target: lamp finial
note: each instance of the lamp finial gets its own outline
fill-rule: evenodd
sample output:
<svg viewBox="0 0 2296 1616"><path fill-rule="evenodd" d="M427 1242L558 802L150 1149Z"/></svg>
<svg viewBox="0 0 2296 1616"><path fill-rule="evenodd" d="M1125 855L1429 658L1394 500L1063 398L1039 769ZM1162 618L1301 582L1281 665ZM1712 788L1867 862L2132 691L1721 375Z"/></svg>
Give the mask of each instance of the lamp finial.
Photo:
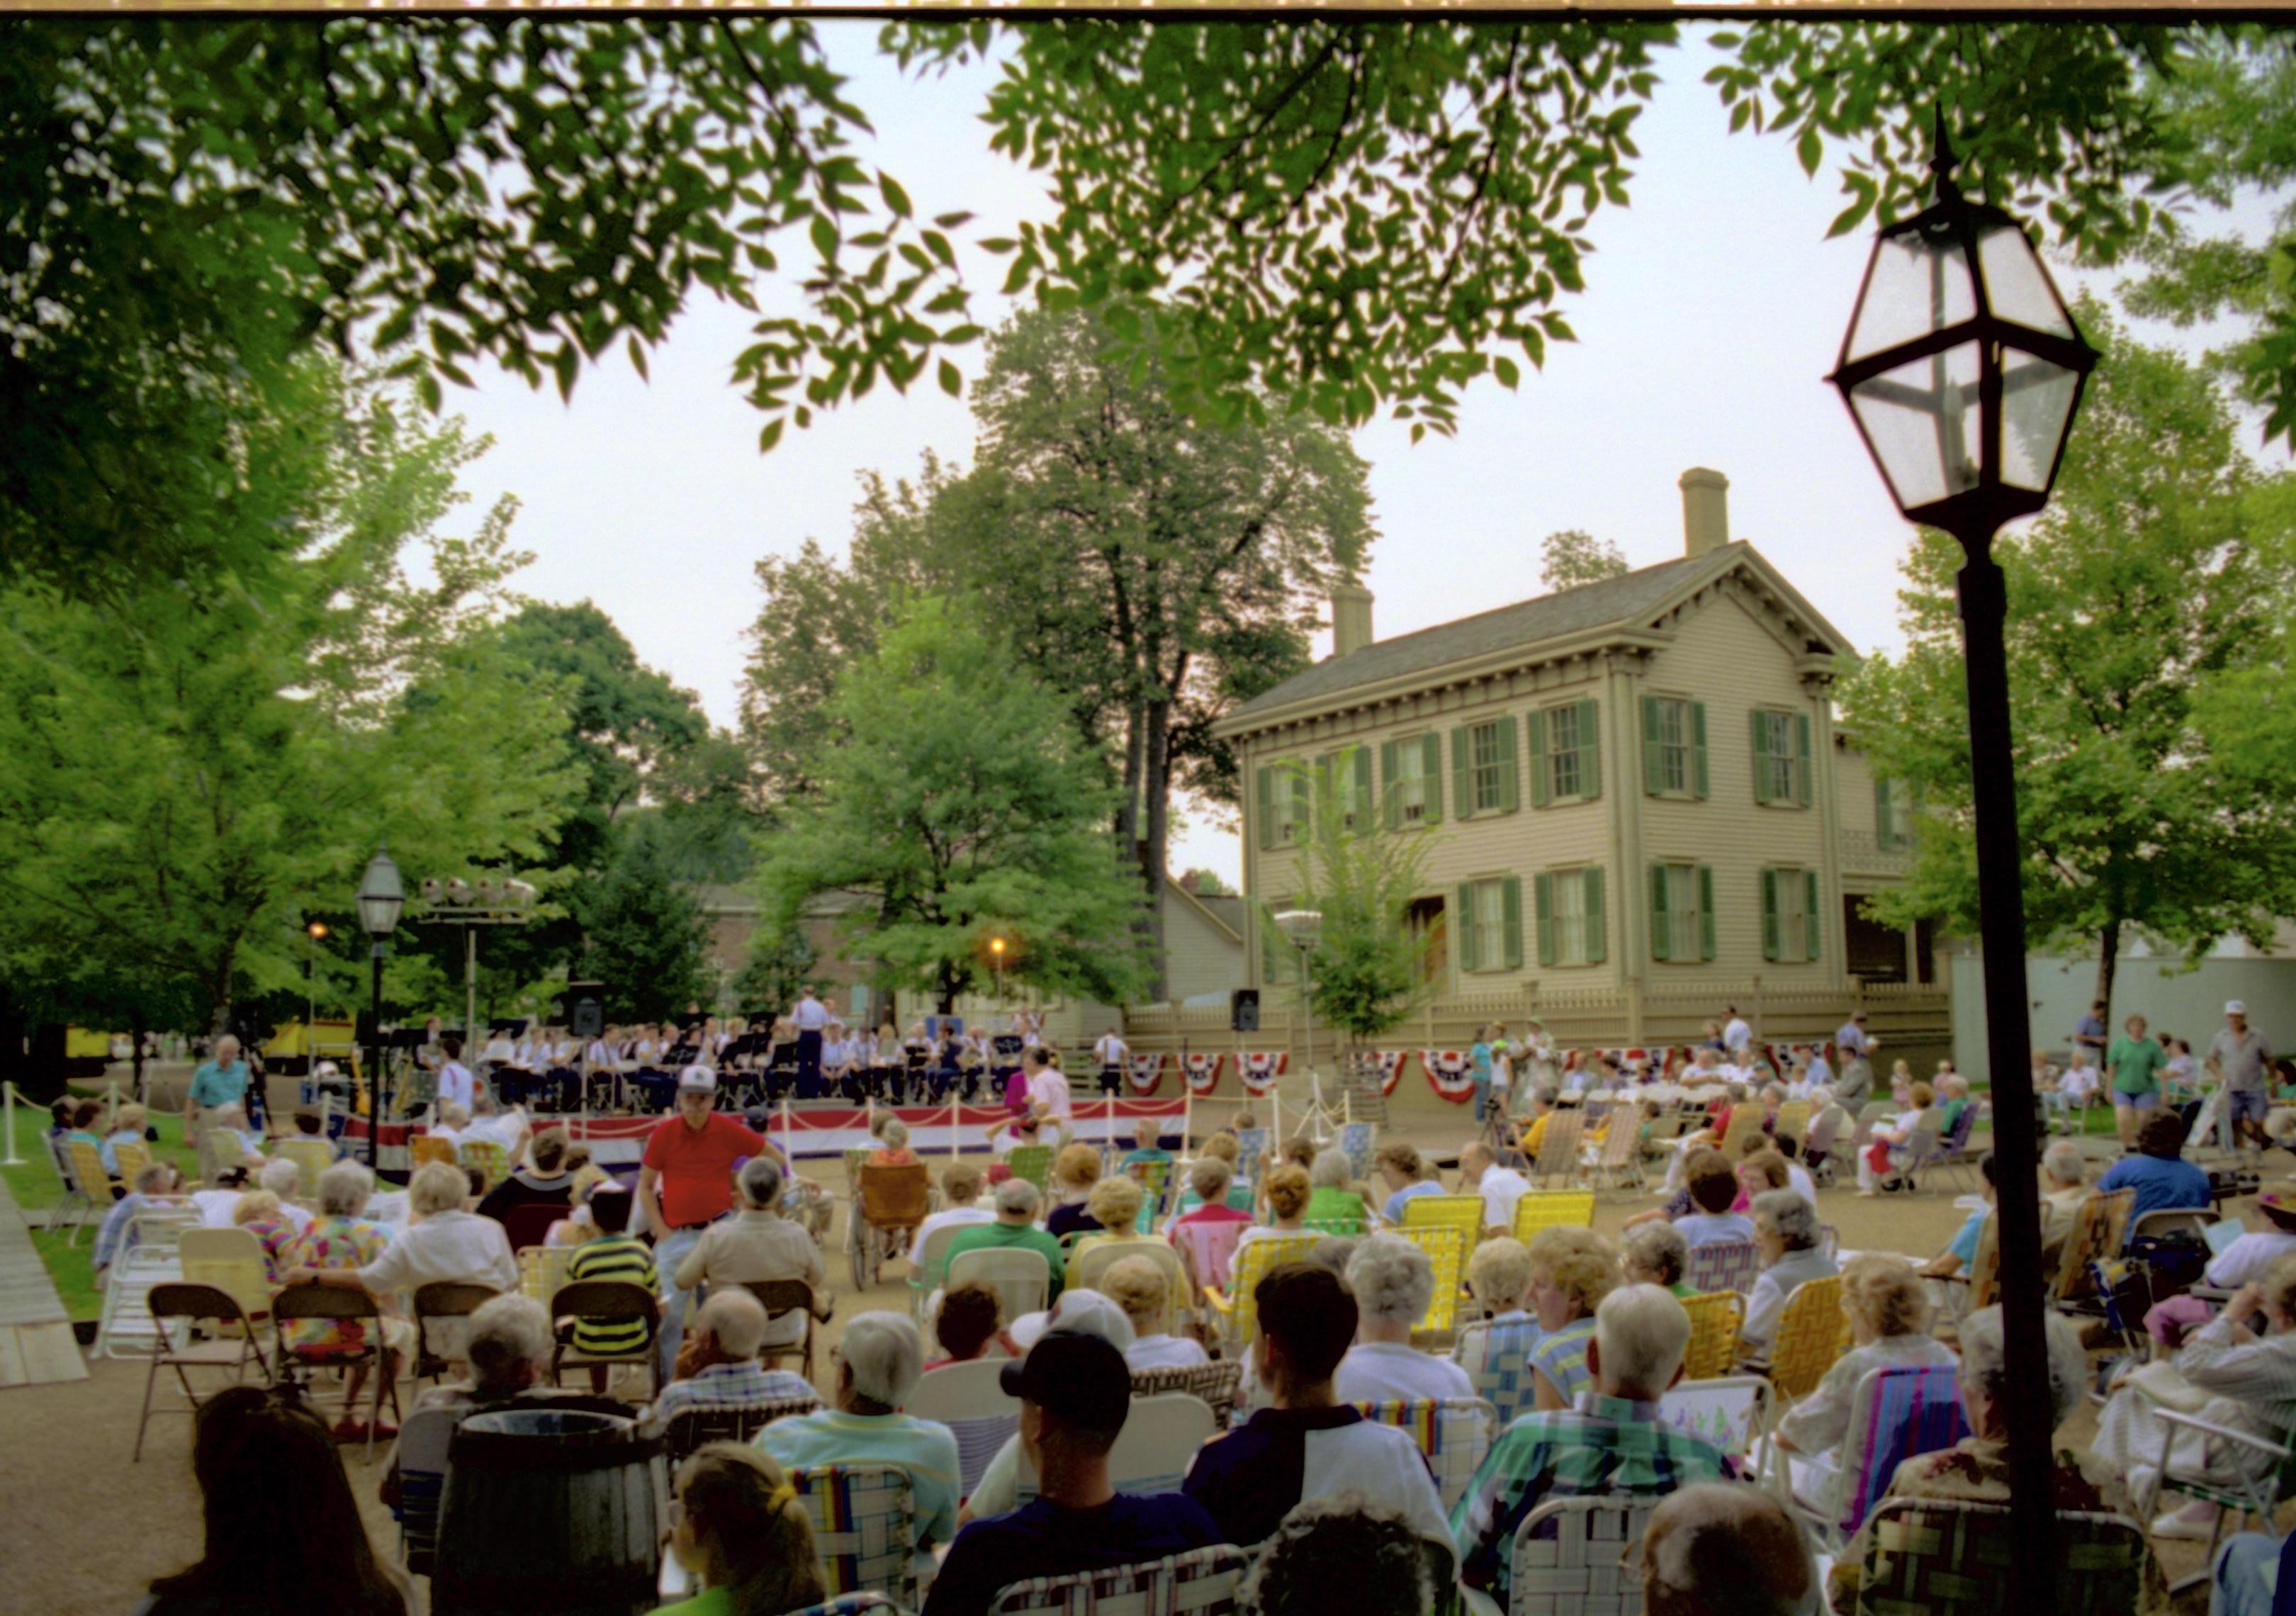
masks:
<svg viewBox="0 0 2296 1616"><path fill-rule="evenodd" d="M1937 201L1943 201L1959 200L1961 193L1952 176L1960 160L1950 143L1944 106L1941 102L1934 107L1934 136L1933 153L1930 165Z"/></svg>

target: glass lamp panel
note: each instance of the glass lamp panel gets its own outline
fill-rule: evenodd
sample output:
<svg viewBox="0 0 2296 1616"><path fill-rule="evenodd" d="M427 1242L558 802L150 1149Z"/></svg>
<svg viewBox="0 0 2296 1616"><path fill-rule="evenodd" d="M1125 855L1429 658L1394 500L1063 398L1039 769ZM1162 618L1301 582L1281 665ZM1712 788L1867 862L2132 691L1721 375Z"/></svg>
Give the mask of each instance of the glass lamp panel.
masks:
<svg viewBox="0 0 2296 1616"><path fill-rule="evenodd" d="M2046 494L2062 437L2067 431L2079 380L2076 373L2044 358L2013 349L2005 349L2003 355L2003 427L2001 450L2001 480L2005 485Z"/></svg>
<svg viewBox="0 0 2296 1616"><path fill-rule="evenodd" d="M396 928L403 905L404 893L398 866L385 855L378 854L367 868L357 899L362 928L372 936L386 936Z"/></svg>
<svg viewBox="0 0 2296 1616"><path fill-rule="evenodd" d="M1974 316L1976 304L1968 263L1948 236L1934 238L1912 234L1884 238L1878 244L1847 353L1849 361L1864 357Z"/></svg>
<svg viewBox="0 0 2296 1616"><path fill-rule="evenodd" d="M1977 255L1992 313L1997 317L2039 331L2071 339L2074 328L2037 254L2022 230L2013 225L1998 225L1978 236Z"/></svg>
<svg viewBox="0 0 2296 1616"><path fill-rule="evenodd" d="M1979 347L1972 340L1874 376L1851 389L1851 402L1860 428L1875 454L1901 507L1911 510L1975 488L1980 473Z"/></svg>

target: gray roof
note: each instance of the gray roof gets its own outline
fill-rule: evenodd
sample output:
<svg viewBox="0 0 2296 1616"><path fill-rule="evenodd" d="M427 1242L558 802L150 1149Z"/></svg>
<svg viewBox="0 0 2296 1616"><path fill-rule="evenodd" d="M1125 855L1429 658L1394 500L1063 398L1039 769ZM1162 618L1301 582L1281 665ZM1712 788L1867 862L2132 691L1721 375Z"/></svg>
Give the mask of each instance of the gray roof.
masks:
<svg viewBox="0 0 2296 1616"><path fill-rule="evenodd" d="M1231 717L1243 717L1518 647L1629 622L1654 613L1694 574L1716 570L1718 562L1740 554L1743 546L1735 545L1699 558L1683 558L1633 570L1616 578L1533 598L1365 646L1346 655L1330 657L1234 709Z"/></svg>

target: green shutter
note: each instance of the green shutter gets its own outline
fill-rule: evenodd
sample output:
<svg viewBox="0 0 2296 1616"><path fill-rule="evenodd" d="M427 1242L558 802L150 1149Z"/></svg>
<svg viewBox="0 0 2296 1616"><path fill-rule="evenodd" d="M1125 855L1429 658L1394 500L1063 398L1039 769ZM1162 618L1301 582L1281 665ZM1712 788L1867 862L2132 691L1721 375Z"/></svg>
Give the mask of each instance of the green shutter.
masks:
<svg viewBox="0 0 2296 1616"><path fill-rule="evenodd" d="M1401 827L1401 808L1398 788L1397 769L1397 743L1390 741L1381 743L1380 778L1384 787L1382 818L1385 828L1392 833Z"/></svg>
<svg viewBox="0 0 2296 1616"><path fill-rule="evenodd" d="M1796 755L1796 799L1799 806L1808 808L1812 801L1812 726L1808 713L1795 713L1793 718Z"/></svg>
<svg viewBox="0 0 2296 1616"><path fill-rule="evenodd" d="M1444 800L1440 738L1437 734L1431 733L1419 739L1423 752L1423 824L1432 825L1443 818Z"/></svg>
<svg viewBox="0 0 2296 1616"><path fill-rule="evenodd" d="M1812 962L1821 957L1818 874L1814 871L1805 871L1805 913L1806 957Z"/></svg>
<svg viewBox="0 0 2296 1616"><path fill-rule="evenodd" d="M1502 880L1503 921L1503 944L1505 967L1510 970L1520 969L1523 963L1521 878L1510 874Z"/></svg>
<svg viewBox="0 0 2296 1616"><path fill-rule="evenodd" d="M1472 755L1470 728L1464 726L1454 727L1451 737L1455 812L1463 819L1470 817L1475 811L1472 786Z"/></svg>
<svg viewBox="0 0 2296 1616"><path fill-rule="evenodd" d="M1766 961L1778 961L1781 950L1777 884L1778 872L1765 867L1761 873L1763 956Z"/></svg>
<svg viewBox="0 0 2296 1616"><path fill-rule="evenodd" d="M1500 808L1503 813L1517 812L1521 805L1514 727L1512 718L1499 720L1496 727L1501 782Z"/></svg>
<svg viewBox="0 0 2296 1616"><path fill-rule="evenodd" d="M1602 792L1601 757L1598 732L1598 705L1593 699L1578 701L1579 773L1582 796L1587 800L1600 798Z"/></svg>
<svg viewBox="0 0 2296 1616"><path fill-rule="evenodd" d="M1542 966L1554 966L1557 960L1557 929L1555 921L1552 874L1540 873L1534 876L1534 898L1536 908L1537 946L1538 963Z"/></svg>
<svg viewBox="0 0 2296 1616"><path fill-rule="evenodd" d="M1713 889L1713 873L1710 865L1697 865L1698 908L1701 960L1710 962L1716 958L1716 918Z"/></svg>
<svg viewBox="0 0 2296 1616"><path fill-rule="evenodd" d="M1591 866L1584 872L1585 889L1587 959L1587 964L1603 964L1607 958L1607 944L1603 876L1602 867Z"/></svg>
<svg viewBox="0 0 2296 1616"><path fill-rule="evenodd" d="M1313 833L1315 783L1311 772L1305 763L1295 760L1290 769L1295 843L1303 843L1311 839Z"/></svg>
<svg viewBox="0 0 2296 1616"><path fill-rule="evenodd" d="M1663 788L1663 760L1660 736L1660 698L1647 694L1642 697L1643 777L1645 795L1658 795Z"/></svg>
<svg viewBox="0 0 2296 1616"><path fill-rule="evenodd" d="M1472 972L1480 968L1477 949L1477 937L1474 915L1472 882L1462 882L1457 890L1458 926L1460 966L1463 971Z"/></svg>
<svg viewBox="0 0 2296 1616"><path fill-rule="evenodd" d="M1275 800L1272 784L1273 769L1269 767L1262 766L1257 769L1256 799L1258 804L1257 842L1259 849L1266 851L1275 846Z"/></svg>
<svg viewBox="0 0 2296 1616"><path fill-rule="evenodd" d="M1547 743L1548 718L1545 710L1536 710L1527 716L1528 752L1529 767L1532 804L1534 808L1546 808L1551 802L1551 791Z"/></svg>
<svg viewBox="0 0 2296 1616"><path fill-rule="evenodd" d="M1670 931L1668 917L1668 882L1665 865L1653 865L1649 867L1651 932L1651 954L1654 961L1663 962L1670 959Z"/></svg>
<svg viewBox="0 0 2296 1616"><path fill-rule="evenodd" d="M1703 801L1709 795L1709 783L1705 703L1693 701L1686 705L1690 735L1691 762L1691 782L1693 798Z"/></svg>
<svg viewBox="0 0 2296 1616"><path fill-rule="evenodd" d="M1354 804L1357 831L1368 833L1374 822L1374 779L1371 755L1368 747L1359 745L1352 749L1352 769L1354 776Z"/></svg>
<svg viewBox="0 0 2296 1616"><path fill-rule="evenodd" d="M1768 804L1767 769L1765 766L1769 714L1756 709L1750 714L1754 793L1758 804Z"/></svg>

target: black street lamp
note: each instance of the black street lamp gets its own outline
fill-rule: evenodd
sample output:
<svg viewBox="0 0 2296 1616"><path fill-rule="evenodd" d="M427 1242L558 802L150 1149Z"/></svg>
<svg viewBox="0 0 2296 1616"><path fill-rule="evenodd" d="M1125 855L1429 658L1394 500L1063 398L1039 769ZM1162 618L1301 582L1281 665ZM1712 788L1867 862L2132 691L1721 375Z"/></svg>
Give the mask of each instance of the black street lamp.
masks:
<svg viewBox="0 0 2296 1616"><path fill-rule="evenodd" d="M2095 351L2086 343L2022 226L2005 210L1965 200L1950 177L1956 163L1939 114L1933 168L1936 201L1926 210L1880 232L1833 377L1904 516L1952 534L1964 552L1956 581L1964 637L1988 1043L1998 1183L2000 1285L2005 1325L2013 1529L2021 1550L2011 1561L2012 1609L2046 1612L2054 1604L2053 1439L2037 1181L2038 1129L2030 1073L2021 859L2005 643L2005 586L1990 546L2001 524L2045 507Z"/></svg>
<svg viewBox="0 0 2296 1616"><path fill-rule="evenodd" d="M368 1103L368 1164L372 1169L377 1159L381 1117L381 1084L384 1051L381 1024L383 969L388 939L397 926L404 902L404 890L398 867L381 847L367 867L356 900L361 927L372 939L372 990L373 1040L366 1087Z"/></svg>

